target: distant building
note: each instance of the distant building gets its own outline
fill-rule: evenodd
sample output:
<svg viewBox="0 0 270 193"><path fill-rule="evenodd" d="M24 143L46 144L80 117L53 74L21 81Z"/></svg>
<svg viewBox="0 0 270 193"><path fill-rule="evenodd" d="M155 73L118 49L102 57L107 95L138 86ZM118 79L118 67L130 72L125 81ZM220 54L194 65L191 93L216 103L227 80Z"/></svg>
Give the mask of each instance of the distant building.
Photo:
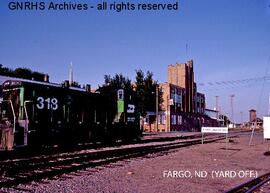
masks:
<svg viewBox="0 0 270 193"><path fill-rule="evenodd" d="M205 108L206 104L205 99L205 95L201 93L197 92L195 99L195 113L204 114L205 114Z"/></svg>
<svg viewBox="0 0 270 193"><path fill-rule="evenodd" d="M161 88L163 95L163 102L161 105L161 109L162 109L159 113L159 130L162 131L174 131L184 129L183 126L183 120L185 109L185 89L181 87L168 83L163 83L158 86Z"/></svg>
<svg viewBox="0 0 270 193"><path fill-rule="evenodd" d="M216 120L218 122L219 126L227 126L230 122L230 121L227 116L220 113L219 111L211 109L205 109L205 114L211 118L212 120Z"/></svg>
<svg viewBox="0 0 270 193"><path fill-rule="evenodd" d="M196 88L196 84L194 81L193 61L194 60L191 60L186 63L182 64L170 65L168 67L168 82L171 84L176 85L185 89L185 112L195 112L194 104L195 102L194 97L195 99L197 89Z"/></svg>
<svg viewBox="0 0 270 193"><path fill-rule="evenodd" d="M256 110L252 109L250 110L249 111L249 123L248 121L247 126L251 127L252 128L261 128L263 124L263 120L257 117L257 115Z"/></svg>
<svg viewBox="0 0 270 193"><path fill-rule="evenodd" d="M255 121L257 117L256 110L252 109L250 110L249 111L249 122L254 122Z"/></svg>
<svg viewBox="0 0 270 193"><path fill-rule="evenodd" d="M228 126L226 125L230 124L230 120L229 119L226 115L220 114L219 115L219 121L218 119L220 126Z"/></svg>
<svg viewBox="0 0 270 193"><path fill-rule="evenodd" d="M253 127L256 128L262 128L263 124L263 120L259 118L256 118L256 120L251 122L249 122L249 125L252 129Z"/></svg>
<svg viewBox="0 0 270 193"><path fill-rule="evenodd" d="M209 117L213 119L217 119L218 111L217 110L209 109L205 109L205 114L209 116Z"/></svg>
<svg viewBox="0 0 270 193"><path fill-rule="evenodd" d="M159 88L162 90L163 96L163 102L161 105L161 111L158 112L158 129L156 129L156 123L150 124L148 123L152 116L152 122L155 118L156 114L155 112L148 112L147 117L145 121L144 128L145 131L156 131L160 132L165 131L165 132L174 131L196 131L200 130L201 126L204 124L216 125L217 121L216 120L212 120L209 116L205 115L205 95L201 93L197 92L197 87L194 81L193 60L183 64L169 65L168 68L168 82L163 83L159 84Z"/></svg>

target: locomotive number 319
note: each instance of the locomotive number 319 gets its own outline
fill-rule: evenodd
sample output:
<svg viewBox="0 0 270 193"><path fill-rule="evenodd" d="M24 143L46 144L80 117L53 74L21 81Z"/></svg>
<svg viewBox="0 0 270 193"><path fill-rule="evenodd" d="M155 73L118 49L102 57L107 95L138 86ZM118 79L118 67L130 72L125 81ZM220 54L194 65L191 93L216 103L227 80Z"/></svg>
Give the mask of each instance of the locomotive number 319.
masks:
<svg viewBox="0 0 270 193"><path fill-rule="evenodd" d="M36 107L39 109L43 109L45 108L49 110L49 109L56 110L58 109L58 102L57 98L48 98L44 99L44 97L39 97L38 96L37 101Z"/></svg>

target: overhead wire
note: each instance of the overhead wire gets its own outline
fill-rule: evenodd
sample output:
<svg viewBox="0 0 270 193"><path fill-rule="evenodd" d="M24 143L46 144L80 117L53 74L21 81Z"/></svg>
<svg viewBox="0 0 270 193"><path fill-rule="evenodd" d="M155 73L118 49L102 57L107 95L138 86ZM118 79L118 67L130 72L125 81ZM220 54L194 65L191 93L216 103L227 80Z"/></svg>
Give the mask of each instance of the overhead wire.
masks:
<svg viewBox="0 0 270 193"><path fill-rule="evenodd" d="M261 92L260 92L258 104L257 108L257 112L260 112L261 102L263 94L265 87L265 85L266 81L264 80L262 84ZM267 76L269 69L270 57L269 55L268 60L266 64L265 78Z"/></svg>
<svg viewBox="0 0 270 193"><path fill-rule="evenodd" d="M237 80L217 81L209 82L205 83L201 83L197 84L201 87L202 90L220 90L229 89L233 89L238 88L236 89L244 88L257 85L259 82L263 82L264 83L268 81L270 81L270 75L266 75L269 73L267 73L268 71L267 70L265 76L260 77L256 77L244 79Z"/></svg>

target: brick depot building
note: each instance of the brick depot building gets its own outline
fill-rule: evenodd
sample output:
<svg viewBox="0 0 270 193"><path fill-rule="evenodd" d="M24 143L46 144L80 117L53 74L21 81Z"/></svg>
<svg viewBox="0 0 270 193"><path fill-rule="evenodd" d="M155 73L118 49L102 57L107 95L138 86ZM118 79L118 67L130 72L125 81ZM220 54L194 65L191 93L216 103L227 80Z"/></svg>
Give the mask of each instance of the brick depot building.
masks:
<svg viewBox="0 0 270 193"><path fill-rule="evenodd" d="M168 67L168 82L163 83L159 84L159 88L161 89L162 93L163 101L161 105L161 111L158 112L158 129L155 122L150 124L151 117L155 119L156 113L154 112L148 112L148 113L144 122L144 130L149 132L155 131L155 132L184 131L195 131L200 130L201 124L210 125L215 125L211 119L205 114L205 95L201 93L197 92L197 88L194 80L193 61L191 60L186 63L182 64L170 65Z"/></svg>

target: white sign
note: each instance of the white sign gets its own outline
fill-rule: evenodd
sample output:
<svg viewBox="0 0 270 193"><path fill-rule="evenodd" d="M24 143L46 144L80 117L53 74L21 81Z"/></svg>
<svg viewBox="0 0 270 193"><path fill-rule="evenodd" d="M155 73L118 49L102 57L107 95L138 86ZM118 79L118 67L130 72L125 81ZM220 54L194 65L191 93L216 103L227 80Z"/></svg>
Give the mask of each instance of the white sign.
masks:
<svg viewBox="0 0 270 193"><path fill-rule="evenodd" d="M264 135L265 140L266 139L270 139L270 117L263 117L263 121Z"/></svg>
<svg viewBox="0 0 270 193"><path fill-rule="evenodd" d="M235 124L231 123L229 125L230 130L231 129L235 128Z"/></svg>
<svg viewBox="0 0 270 193"><path fill-rule="evenodd" d="M228 133L228 127L202 127L201 132L204 133Z"/></svg>

